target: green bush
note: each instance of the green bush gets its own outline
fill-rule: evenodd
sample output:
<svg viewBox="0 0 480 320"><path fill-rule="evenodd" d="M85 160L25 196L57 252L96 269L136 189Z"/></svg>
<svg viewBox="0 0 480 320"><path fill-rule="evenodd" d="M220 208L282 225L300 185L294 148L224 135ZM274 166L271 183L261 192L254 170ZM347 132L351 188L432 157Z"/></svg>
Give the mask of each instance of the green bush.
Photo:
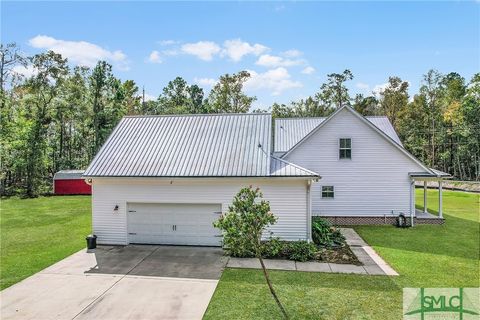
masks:
<svg viewBox="0 0 480 320"><path fill-rule="evenodd" d="M345 238L338 229L334 227L325 219L317 218L312 223L312 238L315 244L330 247L336 245L345 245Z"/></svg>
<svg viewBox="0 0 480 320"><path fill-rule="evenodd" d="M251 185L250 187L242 188L235 196L227 213L221 215L218 220L214 222L214 226L222 231L223 237L223 247L228 255L236 257L258 257L262 252L261 244L260 240L264 230L269 226L274 224L277 219L270 210L269 202L264 200L259 188L254 189Z"/></svg>
<svg viewBox="0 0 480 320"><path fill-rule="evenodd" d="M313 260L318 251L314 243L309 242L305 241L298 241L294 242L286 243L284 250L284 255L290 260L305 262L306 261Z"/></svg>
<svg viewBox="0 0 480 320"><path fill-rule="evenodd" d="M278 239L280 238L271 238L270 240L266 241L263 243L262 252L262 256L266 258L277 258L281 257L284 249L285 244Z"/></svg>

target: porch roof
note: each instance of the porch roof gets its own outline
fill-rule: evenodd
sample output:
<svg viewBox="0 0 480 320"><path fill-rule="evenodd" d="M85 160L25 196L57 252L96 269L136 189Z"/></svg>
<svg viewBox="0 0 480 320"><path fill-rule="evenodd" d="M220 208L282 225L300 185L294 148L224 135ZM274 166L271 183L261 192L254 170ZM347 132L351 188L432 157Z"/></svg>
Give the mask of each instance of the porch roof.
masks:
<svg viewBox="0 0 480 320"><path fill-rule="evenodd" d="M410 171L409 176L413 178L421 178L437 180L440 179L448 179L453 177L450 174L431 168L428 169L432 172L411 172Z"/></svg>

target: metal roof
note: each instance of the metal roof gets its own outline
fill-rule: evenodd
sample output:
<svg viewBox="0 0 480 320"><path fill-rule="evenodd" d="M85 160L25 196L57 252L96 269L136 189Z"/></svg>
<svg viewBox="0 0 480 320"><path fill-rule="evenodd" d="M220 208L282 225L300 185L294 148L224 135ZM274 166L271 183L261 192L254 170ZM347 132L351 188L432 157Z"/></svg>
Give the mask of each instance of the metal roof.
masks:
<svg viewBox="0 0 480 320"><path fill-rule="evenodd" d="M271 176L284 177L292 176L301 177L301 176L310 177L314 176L320 178L319 174L284 160L273 156L271 156L270 174Z"/></svg>
<svg viewBox="0 0 480 320"><path fill-rule="evenodd" d="M113 131L85 172L83 176L97 177L101 176L120 177L257 177L270 176L271 170L270 158L271 144L271 114L212 114L206 115L150 116L124 117ZM305 172L301 172L300 167L279 169L274 172L274 176L305 176Z"/></svg>
<svg viewBox="0 0 480 320"><path fill-rule="evenodd" d="M269 151L271 147L271 114L214 114L208 115L148 116L124 117L112 133L85 172L84 176L126 176L167 177L264 176L269 175L270 167Z"/></svg>
<svg viewBox="0 0 480 320"><path fill-rule="evenodd" d="M367 116L366 119L368 120L388 136L394 141L401 146L403 146L401 141L396 132L393 126L389 120L388 117L384 116Z"/></svg>
<svg viewBox="0 0 480 320"><path fill-rule="evenodd" d="M83 176L84 170L61 170L57 172L56 172L53 179L55 180L59 180L78 179L83 179Z"/></svg>
<svg viewBox="0 0 480 320"><path fill-rule="evenodd" d="M275 119L275 152L285 152L289 150L326 119L325 117L314 117L310 118L279 118ZM364 117L402 147L401 141L387 117L383 116L369 116Z"/></svg>
<svg viewBox="0 0 480 320"><path fill-rule="evenodd" d="M432 172L411 172L408 174L412 177L427 178L443 178L447 179L452 178L452 175L448 173L446 173L442 171L431 168L428 169Z"/></svg>

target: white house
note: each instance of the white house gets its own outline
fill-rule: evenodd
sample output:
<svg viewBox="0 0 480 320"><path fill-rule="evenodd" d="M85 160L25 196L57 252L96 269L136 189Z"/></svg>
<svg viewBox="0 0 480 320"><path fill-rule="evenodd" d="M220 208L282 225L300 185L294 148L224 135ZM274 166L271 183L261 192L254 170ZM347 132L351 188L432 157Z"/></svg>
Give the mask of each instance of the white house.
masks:
<svg viewBox="0 0 480 320"><path fill-rule="evenodd" d="M438 180L440 184L440 194L439 201L441 201L441 180L450 176L448 174L428 168L404 149L399 138L387 117L364 117L349 107L343 107L327 118L292 118L275 120L275 147L274 154L286 160L318 173L322 176L321 180L312 184L312 215L325 217L337 224L374 224L393 223L398 215L402 213L413 220L416 214L414 204L414 180ZM418 221L420 223L443 223L441 208L440 219L435 219L425 211Z"/></svg>
<svg viewBox="0 0 480 320"><path fill-rule="evenodd" d="M284 240L310 239L312 215L323 216L341 223L388 223L401 212L415 218L412 196L414 180L442 179L447 175L427 168L404 149L390 123L384 118L364 118L349 107L342 107L328 118L294 119L276 119L274 146L272 142L272 119L270 114L235 114L126 117L121 120L83 175L92 185L92 210L93 230L101 244L119 244L140 243L196 245L219 245L221 239L218 231L211 224L221 213L226 211L234 196L243 186L259 186L279 221L269 230Z"/></svg>

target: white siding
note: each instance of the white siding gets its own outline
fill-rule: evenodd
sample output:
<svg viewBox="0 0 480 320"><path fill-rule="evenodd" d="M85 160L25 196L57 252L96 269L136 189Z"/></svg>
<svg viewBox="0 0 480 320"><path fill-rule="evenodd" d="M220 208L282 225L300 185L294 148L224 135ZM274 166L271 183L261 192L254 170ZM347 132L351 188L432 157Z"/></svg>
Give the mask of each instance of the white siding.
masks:
<svg viewBox="0 0 480 320"><path fill-rule="evenodd" d="M320 173L322 179L312 185L312 215L347 216L379 216L390 215L392 210L397 214L401 212L409 214L410 195L409 191L410 181L407 173L425 170L378 133L358 118L345 108L332 118L327 123L284 158L307 169ZM352 159L339 159L339 138L352 138ZM332 199L321 199L321 185L334 186L336 196Z"/></svg>
<svg viewBox="0 0 480 320"><path fill-rule="evenodd" d="M307 212L306 181L280 178L260 179L255 178L243 179L235 178L205 179L201 178L191 179L133 178L94 178L92 191L93 231L98 237L99 244L127 244L127 229L126 208L128 202L161 203L217 203L222 205L222 211L226 212L234 196L242 187L251 185L260 187L265 199L270 202L272 212L278 217L278 221L271 229L275 236L278 236L285 240L293 240L306 239L307 235L306 228L307 223L306 216ZM115 205L119 206L118 212L114 212Z"/></svg>

